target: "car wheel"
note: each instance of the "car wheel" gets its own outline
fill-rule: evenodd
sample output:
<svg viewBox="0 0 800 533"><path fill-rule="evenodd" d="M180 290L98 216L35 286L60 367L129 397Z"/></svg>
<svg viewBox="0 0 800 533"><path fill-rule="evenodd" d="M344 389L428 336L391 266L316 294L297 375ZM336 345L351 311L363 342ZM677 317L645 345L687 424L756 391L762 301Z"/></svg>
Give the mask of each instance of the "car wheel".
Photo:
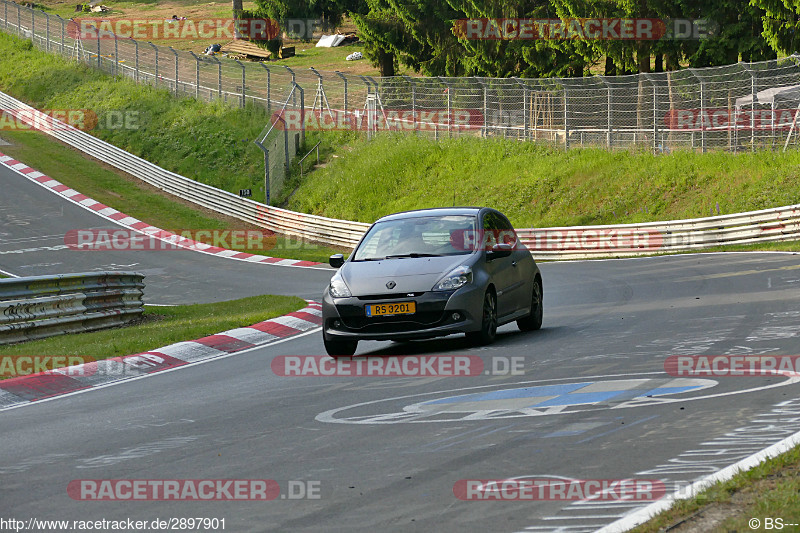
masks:
<svg viewBox="0 0 800 533"><path fill-rule="evenodd" d="M541 327L543 319L543 291L541 281L538 277L534 280L534 284L532 294L531 313L527 316L521 319L517 320L517 324L520 330L527 331L539 330Z"/></svg>
<svg viewBox="0 0 800 533"><path fill-rule="evenodd" d="M358 342L357 340L328 340L323 338L325 348L328 355L333 357L342 356L352 356L355 352L357 348Z"/></svg>
<svg viewBox="0 0 800 533"><path fill-rule="evenodd" d="M467 337L472 344L480 346L491 344L495 340L497 327L497 312L496 297L493 291L487 289L483 302L481 329L479 331L467 333Z"/></svg>

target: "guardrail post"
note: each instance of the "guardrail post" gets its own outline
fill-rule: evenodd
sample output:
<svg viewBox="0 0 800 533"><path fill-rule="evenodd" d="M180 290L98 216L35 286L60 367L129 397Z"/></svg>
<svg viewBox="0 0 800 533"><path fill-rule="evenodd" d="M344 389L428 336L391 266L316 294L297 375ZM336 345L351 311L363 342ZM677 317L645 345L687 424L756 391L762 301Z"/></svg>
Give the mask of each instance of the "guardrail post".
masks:
<svg viewBox="0 0 800 533"><path fill-rule="evenodd" d="M244 65L235 59L234 61L241 67L242 71L242 76L241 81L242 85L241 90L241 107L244 108L246 104L246 70Z"/></svg>
<svg viewBox="0 0 800 533"><path fill-rule="evenodd" d="M200 63L201 59L197 55L190 51L189 52L194 58L196 62L195 75L195 97L198 101L200 97L199 89L200 91Z"/></svg>

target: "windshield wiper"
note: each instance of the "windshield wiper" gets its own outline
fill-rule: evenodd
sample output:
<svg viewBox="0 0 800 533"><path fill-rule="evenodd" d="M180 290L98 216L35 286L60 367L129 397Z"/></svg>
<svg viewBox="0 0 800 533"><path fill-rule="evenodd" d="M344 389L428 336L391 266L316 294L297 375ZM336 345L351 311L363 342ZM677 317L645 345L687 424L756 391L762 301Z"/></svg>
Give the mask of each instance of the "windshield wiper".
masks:
<svg viewBox="0 0 800 533"><path fill-rule="evenodd" d="M385 259L396 258L410 258L431 257L442 257L442 254L419 253L413 252L412 253L404 254L387 255Z"/></svg>

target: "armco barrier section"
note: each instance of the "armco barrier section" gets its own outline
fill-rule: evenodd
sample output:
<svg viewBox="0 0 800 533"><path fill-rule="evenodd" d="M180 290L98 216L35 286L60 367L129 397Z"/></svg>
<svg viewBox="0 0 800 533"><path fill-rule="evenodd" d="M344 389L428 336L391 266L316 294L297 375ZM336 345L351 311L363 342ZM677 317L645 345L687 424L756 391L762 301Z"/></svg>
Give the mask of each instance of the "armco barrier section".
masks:
<svg viewBox="0 0 800 533"><path fill-rule="evenodd" d="M20 278L0 279L0 345L42 338L70 332L89 331L123 324L143 314L143 303L144 275L136 272L107 272L78 273Z"/></svg>
<svg viewBox="0 0 800 533"><path fill-rule="evenodd" d="M537 259L568 259L614 257L704 249L719 246L793 240L800 238L800 204L743 213L684 220L631 224L552 228L522 229L517 232ZM299 213L258 203L171 172L55 119L7 95L0 93L0 108L16 113L19 121L36 127L71 146L180 198L269 230L325 244L353 247L368 228L368 224Z"/></svg>
<svg viewBox="0 0 800 533"><path fill-rule="evenodd" d="M303 214L265 205L190 179L164 169L94 137L87 133L52 118L30 106L5 94L0 92L0 108L15 115L19 121L37 128L61 141L82 151L97 159L126 172L166 192L212 210L282 234L298 236L313 241L342 246L354 246L369 225L360 223Z"/></svg>

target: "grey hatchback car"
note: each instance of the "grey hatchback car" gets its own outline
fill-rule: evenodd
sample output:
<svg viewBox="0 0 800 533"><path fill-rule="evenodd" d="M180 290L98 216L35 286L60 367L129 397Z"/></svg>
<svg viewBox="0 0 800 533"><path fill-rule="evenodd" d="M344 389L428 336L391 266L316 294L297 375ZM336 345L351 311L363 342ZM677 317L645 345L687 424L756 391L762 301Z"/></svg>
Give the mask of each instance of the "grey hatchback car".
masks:
<svg viewBox="0 0 800 533"><path fill-rule="evenodd" d="M543 313L543 291L540 271L527 248L521 243L508 219L498 211L484 207L455 207L409 211L382 217L370 227L346 261L341 253L331 256L330 265L338 269L324 293L322 307L324 344L328 354L334 356L354 355L359 340L401 340L421 339L463 333L477 346L494 342L497 326L516 320L518 327L525 332L541 328Z"/></svg>

